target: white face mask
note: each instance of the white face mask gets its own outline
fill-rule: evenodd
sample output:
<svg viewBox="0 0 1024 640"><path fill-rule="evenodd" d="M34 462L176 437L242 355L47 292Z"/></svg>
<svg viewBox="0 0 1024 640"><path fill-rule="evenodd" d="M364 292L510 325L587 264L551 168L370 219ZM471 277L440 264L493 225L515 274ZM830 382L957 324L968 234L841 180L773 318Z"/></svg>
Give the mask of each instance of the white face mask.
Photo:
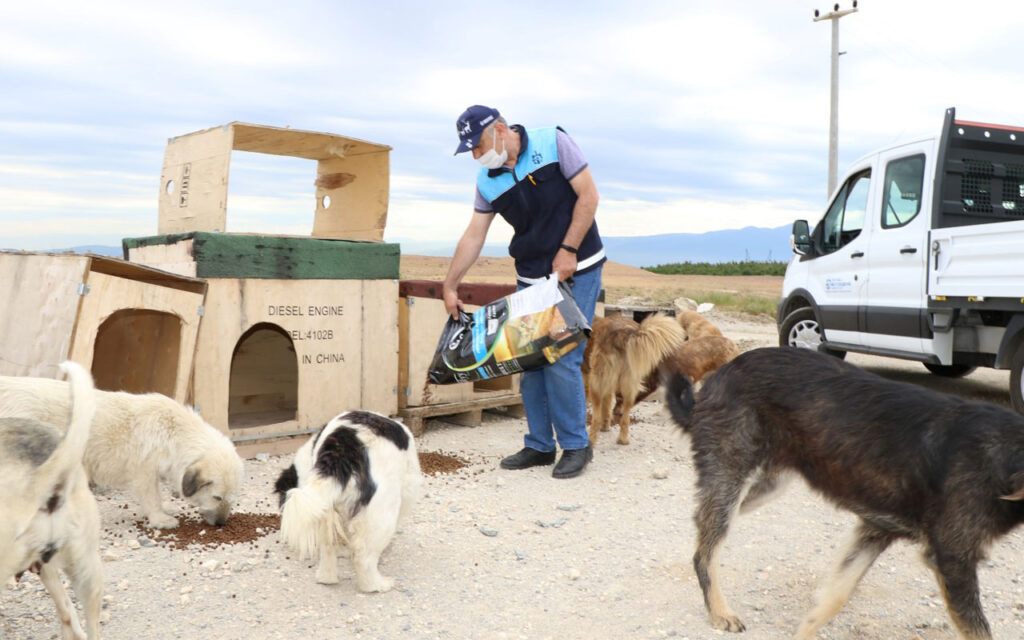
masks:
<svg viewBox="0 0 1024 640"><path fill-rule="evenodd" d="M504 147L503 141L503 150L500 154L495 151L496 141L496 128L492 130L492 148L480 156L478 160L485 168L493 170L498 168L505 164L508 158L508 151Z"/></svg>

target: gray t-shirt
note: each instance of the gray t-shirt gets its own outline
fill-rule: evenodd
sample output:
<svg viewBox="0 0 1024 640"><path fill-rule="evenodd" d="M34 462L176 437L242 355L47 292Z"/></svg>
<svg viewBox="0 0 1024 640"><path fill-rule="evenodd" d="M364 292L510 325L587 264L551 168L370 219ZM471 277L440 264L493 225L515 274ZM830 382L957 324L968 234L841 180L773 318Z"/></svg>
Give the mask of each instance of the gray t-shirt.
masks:
<svg viewBox="0 0 1024 640"><path fill-rule="evenodd" d="M559 128L556 132L556 141L560 170L566 180L570 180L580 173L588 164L579 147L569 135ZM485 199L477 188L475 192L474 210L479 213L494 213L490 203Z"/></svg>

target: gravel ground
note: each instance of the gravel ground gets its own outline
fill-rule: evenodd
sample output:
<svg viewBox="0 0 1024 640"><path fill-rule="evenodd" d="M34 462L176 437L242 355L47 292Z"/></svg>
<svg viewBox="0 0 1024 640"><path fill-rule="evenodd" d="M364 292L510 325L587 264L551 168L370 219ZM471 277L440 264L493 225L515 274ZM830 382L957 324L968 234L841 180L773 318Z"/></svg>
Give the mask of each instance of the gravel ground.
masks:
<svg viewBox="0 0 1024 640"><path fill-rule="evenodd" d="M636 407L630 446L616 446L613 432L601 435L594 460L583 476L570 480L552 480L549 467L518 471L501 471L497 461L520 448L525 421L490 413L479 428L459 427L434 419L418 442L419 451L456 455L470 464L453 473L427 476L424 496L382 560L381 572L398 580L391 593L367 595L356 591L350 566L343 560L340 585L316 585L312 563L299 561L277 541L276 531L240 544L180 549L166 541L154 542L134 524L140 518L131 499L115 493L98 496L104 530L101 543L105 574L104 637L117 639L362 637L367 638L730 638L709 626L691 562L695 537L692 519L694 475L687 440L674 429L657 400ZM749 631L736 637L752 640L790 638L854 521L795 481L780 498L737 520L722 555L724 590ZM822 638L955 638L932 573L921 563L917 547L900 543L886 552L868 573L848 605L818 635ZM1024 587L1018 561L1024 548L1024 530L999 540L980 569L983 604L996 638L1024 638ZM35 575L0 590L0 639L36 639L60 637L52 603ZM263 457L246 461L246 483L236 513L274 514L277 508L271 485L289 457ZM774 325L724 315L712 318L744 348L774 343ZM185 503L167 497L183 515L189 516Z"/></svg>

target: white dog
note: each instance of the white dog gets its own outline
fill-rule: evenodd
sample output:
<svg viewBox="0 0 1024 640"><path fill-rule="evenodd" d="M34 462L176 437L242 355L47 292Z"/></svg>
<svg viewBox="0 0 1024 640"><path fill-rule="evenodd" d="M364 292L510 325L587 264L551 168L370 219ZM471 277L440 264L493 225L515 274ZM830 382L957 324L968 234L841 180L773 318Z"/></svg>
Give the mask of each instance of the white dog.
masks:
<svg viewBox="0 0 1024 640"><path fill-rule="evenodd" d="M152 527L164 529L177 527L178 520L166 512L161 499L160 482L162 478L195 505L208 524L222 526L230 513L232 500L241 481L243 464L230 440L189 409L160 393L136 394L96 390L97 409L83 461L90 482L98 486L130 490L140 504ZM0 377L0 416L23 417L53 424L66 424L69 409L67 383L50 379L22 377Z"/></svg>
<svg viewBox="0 0 1024 640"><path fill-rule="evenodd" d="M275 485L282 506L281 537L303 558L318 558L316 581L323 584L338 583L338 556L346 546L355 571L358 589L365 592L383 592L392 588L394 580L379 574L378 560L418 496L422 480L418 456L411 432L402 424L375 413L364 411L353 411L338 415L297 451L292 465L281 474Z"/></svg>
<svg viewBox="0 0 1024 640"><path fill-rule="evenodd" d="M99 554L99 514L81 463L95 409L91 376L73 361L60 365L69 378L72 409L66 435L62 438L60 430L42 422L21 418L0 418L0 582L29 570L37 571L55 603L64 640L98 639L102 589L102 569ZM83 630L59 575L60 567L67 572L85 611L88 636Z"/></svg>

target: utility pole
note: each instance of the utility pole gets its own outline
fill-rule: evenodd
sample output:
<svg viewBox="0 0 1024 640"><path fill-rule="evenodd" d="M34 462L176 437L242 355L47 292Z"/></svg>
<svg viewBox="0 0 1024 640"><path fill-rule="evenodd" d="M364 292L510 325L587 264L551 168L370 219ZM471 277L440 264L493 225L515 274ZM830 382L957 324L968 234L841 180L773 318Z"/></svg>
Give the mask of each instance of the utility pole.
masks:
<svg viewBox="0 0 1024 640"><path fill-rule="evenodd" d="M831 196L836 187L837 175L838 121L838 60L840 55L838 42L839 38L838 22L839 18L858 11L857 6L857 0L853 0L851 9L840 10L840 5L836 2L832 11L822 16L818 10L814 10L814 21L831 20L832 26L831 51L831 84L829 146L828 187L827 198Z"/></svg>

